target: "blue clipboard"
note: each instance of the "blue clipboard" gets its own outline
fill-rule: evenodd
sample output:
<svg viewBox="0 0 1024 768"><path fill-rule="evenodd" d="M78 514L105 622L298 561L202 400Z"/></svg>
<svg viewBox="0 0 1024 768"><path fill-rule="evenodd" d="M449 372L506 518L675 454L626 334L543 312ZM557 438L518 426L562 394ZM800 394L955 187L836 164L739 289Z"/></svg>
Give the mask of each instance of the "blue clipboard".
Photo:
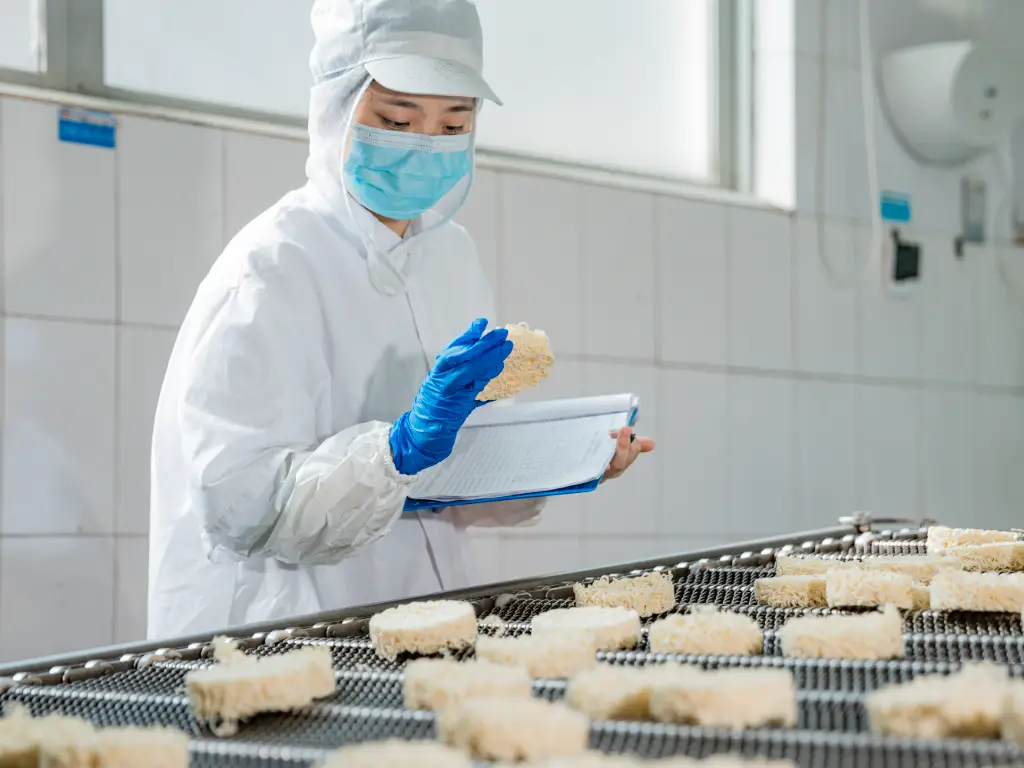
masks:
<svg viewBox="0 0 1024 768"><path fill-rule="evenodd" d="M426 511L448 507L461 506L536 498L551 497L587 493L596 490L600 484L601 477L589 482L550 491L535 492L479 499L446 501L423 500L408 498L402 511L407 512ZM639 409L635 408L630 413L627 424L631 428L635 425Z"/></svg>

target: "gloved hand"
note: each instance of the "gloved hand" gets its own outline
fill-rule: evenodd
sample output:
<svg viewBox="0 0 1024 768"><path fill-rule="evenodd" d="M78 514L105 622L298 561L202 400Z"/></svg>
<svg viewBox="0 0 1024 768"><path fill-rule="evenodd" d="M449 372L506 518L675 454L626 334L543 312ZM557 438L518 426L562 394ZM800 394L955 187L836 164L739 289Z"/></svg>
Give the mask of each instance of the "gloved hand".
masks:
<svg viewBox="0 0 1024 768"><path fill-rule="evenodd" d="M402 415L391 428L390 442L395 467L402 475L414 475L441 462L451 454L458 432L467 418L481 403L475 399L491 380L501 373L505 361L514 346L507 339L507 330L500 329L484 334L487 324L486 319L478 319L438 357L434 368L424 381L410 411Z"/></svg>

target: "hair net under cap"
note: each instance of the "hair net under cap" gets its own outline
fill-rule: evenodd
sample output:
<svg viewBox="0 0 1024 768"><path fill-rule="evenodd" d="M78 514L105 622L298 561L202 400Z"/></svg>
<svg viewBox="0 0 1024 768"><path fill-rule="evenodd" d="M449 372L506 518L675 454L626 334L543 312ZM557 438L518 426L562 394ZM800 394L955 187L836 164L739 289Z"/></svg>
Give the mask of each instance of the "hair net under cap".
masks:
<svg viewBox="0 0 1024 768"><path fill-rule="evenodd" d="M315 42L310 62L313 78L318 84L361 65L382 85L393 90L413 93L478 97L500 102L482 77L483 54L482 31L476 6L468 0L316 0L311 16Z"/></svg>

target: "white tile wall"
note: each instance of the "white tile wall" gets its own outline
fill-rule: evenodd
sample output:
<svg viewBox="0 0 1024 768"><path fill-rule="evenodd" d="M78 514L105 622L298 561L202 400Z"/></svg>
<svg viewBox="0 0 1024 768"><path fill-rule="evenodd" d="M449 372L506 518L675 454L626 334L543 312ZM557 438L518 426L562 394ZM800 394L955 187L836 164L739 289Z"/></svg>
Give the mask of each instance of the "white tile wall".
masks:
<svg viewBox="0 0 1024 768"><path fill-rule="evenodd" d="M121 263L121 321L175 327L182 321L198 286L224 245L224 184L223 137L219 131L202 127L131 117L120 120L118 138L118 246Z"/></svg>
<svg viewBox="0 0 1024 768"><path fill-rule="evenodd" d="M3 483L2 532L6 534L109 533L113 530L115 465L114 460L114 327L57 321L8 318L5 324L4 366L5 382L5 420L3 432Z"/></svg>
<svg viewBox="0 0 1024 768"><path fill-rule="evenodd" d="M488 582L648 557L824 524L855 506L893 515L926 514L964 524L1017 525L1024 487L1024 249L969 248L963 261L948 252L958 217L959 171L925 168L908 157L873 104L882 187L913 193L914 225L904 233L924 245L924 279L916 291L900 298L883 287L881 254L868 243L868 198L854 2L792 0L793 22L757 31L758 61L766 64L760 84L793 86L760 115L793 127L786 143L762 142L777 201L795 197L797 215L625 191L484 169L460 218L475 239L499 300L499 322L527 321L550 332L559 358L552 379L526 399L633 390L643 399L640 431L655 436L659 448L621 478L588 495L554 500L535 528L474 532L472 545ZM160 381L174 333L200 281L230 235L303 179L304 146L291 142L133 117L122 118L115 152L57 143L54 106L0 101L0 160L3 328L3 506L0 510L0 660L138 637L144 632L149 432ZM966 171L990 176L986 159Z"/></svg>
<svg viewBox="0 0 1024 768"><path fill-rule="evenodd" d="M113 320L115 316L115 153L108 149L58 142L58 107L48 103L7 100L0 116L0 134L14 140L0 142L0 166L2 198L4 202L4 305L8 312L80 319Z"/></svg>
<svg viewBox="0 0 1024 768"><path fill-rule="evenodd" d="M49 537L45 538L5 538L0 541L0 661L10 661L96 647L112 643L113 636L114 568L114 539L107 537Z"/></svg>

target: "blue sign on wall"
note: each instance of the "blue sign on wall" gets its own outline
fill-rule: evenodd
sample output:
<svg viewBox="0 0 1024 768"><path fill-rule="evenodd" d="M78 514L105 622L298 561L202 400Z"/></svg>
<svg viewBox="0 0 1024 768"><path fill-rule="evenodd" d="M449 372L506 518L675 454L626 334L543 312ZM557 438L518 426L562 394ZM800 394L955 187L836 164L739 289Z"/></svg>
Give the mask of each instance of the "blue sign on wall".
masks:
<svg viewBox="0 0 1024 768"><path fill-rule="evenodd" d="M113 149L116 144L116 119L111 113L87 110L62 108L58 110L59 124L58 136L60 141Z"/></svg>
<svg viewBox="0 0 1024 768"><path fill-rule="evenodd" d="M881 218L886 221L901 223L906 223L910 221L911 217L911 205L909 196L903 193L889 192L883 192L881 196L880 208Z"/></svg>

